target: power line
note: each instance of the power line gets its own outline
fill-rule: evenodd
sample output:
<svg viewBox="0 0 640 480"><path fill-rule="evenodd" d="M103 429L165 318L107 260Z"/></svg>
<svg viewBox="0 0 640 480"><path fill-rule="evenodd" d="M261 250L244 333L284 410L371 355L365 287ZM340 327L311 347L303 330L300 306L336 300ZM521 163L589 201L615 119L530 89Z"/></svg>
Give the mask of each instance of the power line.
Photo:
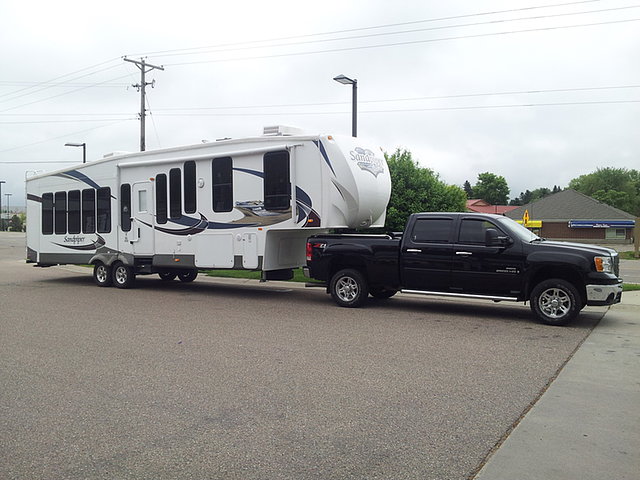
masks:
<svg viewBox="0 0 640 480"><path fill-rule="evenodd" d="M429 23L448 20L452 20L482 16L487 16L505 13L567 6L580 4L600 2L602 0L584 0L580 1L568 2L562 3L518 8L452 16L406 22L393 23L374 26L347 29L301 35L281 37L263 40L237 42L207 46L149 52L145 53L131 54L128 56L153 55L160 55L167 56L184 52L188 55L190 51L197 50L202 50L214 48L234 47L236 46L296 39L339 34L377 29L413 25L423 23Z"/></svg>
<svg viewBox="0 0 640 480"><path fill-rule="evenodd" d="M431 39L408 41L371 45L302 52L297 52L228 59L203 60L197 61L174 63L166 64L166 66L179 66L209 63L217 63L233 61L240 61L297 56L311 55L315 54L343 52L386 47L390 47L431 43L472 38L480 38L521 33L529 33L565 29L578 28L635 22L640 20L640 18L629 19L583 24L547 27L488 33L456 36Z"/></svg>
<svg viewBox="0 0 640 480"><path fill-rule="evenodd" d="M508 108L523 108L538 107L561 106L595 105L618 104L631 104L640 103L640 100L605 100L603 101L565 102L531 103L523 104L486 105L472 106L446 107L431 107L408 109L366 110L360 110L359 113L364 114L424 112L425 111L444 111L467 110L493 109ZM318 111L316 112L268 112L246 113L162 113L156 115L163 116L200 116L223 117L227 116L232 117L286 116L331 115L346 114L351 112L345 111Z"/></svg>
<svg viewBox="0 0 640 480"><path fill-rule="evenodd" d="M201 55L209 53L216 53L267 48L290 46L298 46L311 44L370 38L394 35L400 35L456 28L461 28L519 21L527 21L570 16L626 10L640 7L640 5L628 6L586 11L544 15L507 19L502 19L471 23L440 26L398 31L374 33L362 35L351 36L300 41L283 43L278 43L270 45L256 45L232 48L212 47L195 52L173 53L162 55L160 57L174 56L197 55Z"/></svg>

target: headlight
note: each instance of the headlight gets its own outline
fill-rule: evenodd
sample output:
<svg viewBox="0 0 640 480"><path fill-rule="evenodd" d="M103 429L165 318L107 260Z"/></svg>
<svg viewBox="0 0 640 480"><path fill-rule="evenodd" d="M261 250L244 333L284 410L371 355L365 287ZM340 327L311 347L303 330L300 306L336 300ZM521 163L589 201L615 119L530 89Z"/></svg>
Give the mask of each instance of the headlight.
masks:
<svg viewBox="0 0 640 480"><path fill-rule="evenodd" d="M607 256L606 257L596 256L594 259L595 267L597 272L609 273L613 273L613 263L611 257Z"/></svg>

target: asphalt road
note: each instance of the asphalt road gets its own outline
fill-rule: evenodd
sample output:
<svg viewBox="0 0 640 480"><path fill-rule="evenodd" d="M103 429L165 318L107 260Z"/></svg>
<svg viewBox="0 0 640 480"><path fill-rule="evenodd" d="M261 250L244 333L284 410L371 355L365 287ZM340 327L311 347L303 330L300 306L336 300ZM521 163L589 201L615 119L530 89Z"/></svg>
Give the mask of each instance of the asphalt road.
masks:
<svg viewBox="0 0 640 480"><path fill-rule="evenodd" d="M94 287L89 270L61 267L41 269L24 264L24 236L1 233L0 238L0 478L19 479L439 479L467 479L543 391L602 316L604 309L586 309L572 325L560 329L536 323L526 306L399 296L355 310L336 307L322 290L198 278L193 284L163 283L155 277L140 277L134 290Z"/></svg>

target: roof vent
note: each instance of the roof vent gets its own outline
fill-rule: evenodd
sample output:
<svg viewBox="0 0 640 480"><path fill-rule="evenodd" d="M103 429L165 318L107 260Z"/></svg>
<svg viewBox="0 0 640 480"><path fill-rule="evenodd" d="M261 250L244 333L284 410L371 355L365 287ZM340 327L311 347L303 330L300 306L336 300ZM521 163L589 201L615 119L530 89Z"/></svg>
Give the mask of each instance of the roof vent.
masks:
<svg viewBox="0 0 640 480"><path fill-rule="evenodd" d="M266 126L263 131L263 135L268 136L286 136L301 135L305 132L300 128L291 126L279 125L274 126Z"/></svg>

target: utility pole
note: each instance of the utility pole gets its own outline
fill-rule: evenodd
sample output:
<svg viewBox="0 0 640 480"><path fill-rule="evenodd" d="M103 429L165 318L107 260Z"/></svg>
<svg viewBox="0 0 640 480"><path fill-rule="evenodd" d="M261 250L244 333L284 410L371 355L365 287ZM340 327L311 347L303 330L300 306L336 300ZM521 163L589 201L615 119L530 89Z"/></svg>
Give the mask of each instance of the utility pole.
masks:
<svg viewBox="0 0 640 480"><path fill-rule="evenodd" d="M141 93L140 122L140 151L145 151L146 147L145 140L145 128L146 106L145 102L146 100L146 86L150 85L154 88L155 80L151 82L146 82L145 75L153 69L164 70L164 66L158 66L146 63L145 59L141 57L140 61L125 58L122 59L127 62L134 63L139 69L141 73L141 80L139 84L131 85Z"/></svg>

